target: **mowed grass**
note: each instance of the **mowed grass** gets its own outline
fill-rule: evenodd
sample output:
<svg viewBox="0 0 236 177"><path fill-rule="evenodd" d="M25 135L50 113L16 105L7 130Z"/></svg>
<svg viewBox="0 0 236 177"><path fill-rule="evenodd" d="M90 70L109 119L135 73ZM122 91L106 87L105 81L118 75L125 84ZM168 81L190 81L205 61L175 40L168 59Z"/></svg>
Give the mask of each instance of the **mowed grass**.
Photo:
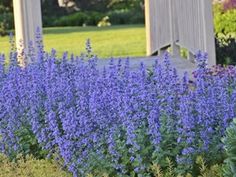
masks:
<svg viewBox="0 0 236 177"><path fill-rule="evenodd" d="M139 56L145 56L146 51L145 47L146 43L145 34L145 29L144 25L124 25L120 26L115 26L99 28L97 27L63 27L49 28L45 28L43 37L45 49L46 51L50 51L52 48L56 49L58 56L60 56L66 51L70 54L80 55L81 53L85 52L85 44L87 39L90 39L92 45L93 53L102 58L117 57L121 57L132 56L130 57ZM0 37L0 53L9 53L10 46L9 41L9 37Z"/></svg>

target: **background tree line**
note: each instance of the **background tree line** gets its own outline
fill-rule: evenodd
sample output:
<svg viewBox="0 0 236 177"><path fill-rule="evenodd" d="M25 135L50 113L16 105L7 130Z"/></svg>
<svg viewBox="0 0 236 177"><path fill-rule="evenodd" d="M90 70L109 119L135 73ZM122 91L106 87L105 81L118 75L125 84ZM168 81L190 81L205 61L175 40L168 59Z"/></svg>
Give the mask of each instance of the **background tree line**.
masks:
<svg viewBox="0 0 236 177"><path fill-rule="evenodd" d="M74 0L80 10L78 12L65 8L59 7L58 0L41 0L42 6L43 22L44 26L67 26L84 25L82 24L89 25L97 25L98 21L102 19L105 16L111 16L114 24L142 23L144 23L144 15L142 7L143 0ZM14 28L13 9L13 4L12 0L0 0L0 35L5 35L7 30ZM128 18L133 18L131 20Z"/></svg>

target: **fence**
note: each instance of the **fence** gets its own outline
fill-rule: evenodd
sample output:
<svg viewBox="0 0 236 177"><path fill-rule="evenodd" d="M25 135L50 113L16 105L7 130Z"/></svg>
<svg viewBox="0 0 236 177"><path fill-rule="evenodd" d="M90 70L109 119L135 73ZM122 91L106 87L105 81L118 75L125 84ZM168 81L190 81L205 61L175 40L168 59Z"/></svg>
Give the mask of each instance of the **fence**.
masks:
<svg viewBox="0 0 236 177"><path fill-rule="evenodd" d="M156 52L160 53L168 47L171 46L173 55L179 55L180 47L186 48L189 52L189 59L193 60L193 55L197 50L201 50L207 52L209 56L209 65L213 65L216 64L215 48L214 37L213 25L212 4L212 0L145 0L146 12L146 23L147 45L147 55L151 55L156 53Z"/></svg>

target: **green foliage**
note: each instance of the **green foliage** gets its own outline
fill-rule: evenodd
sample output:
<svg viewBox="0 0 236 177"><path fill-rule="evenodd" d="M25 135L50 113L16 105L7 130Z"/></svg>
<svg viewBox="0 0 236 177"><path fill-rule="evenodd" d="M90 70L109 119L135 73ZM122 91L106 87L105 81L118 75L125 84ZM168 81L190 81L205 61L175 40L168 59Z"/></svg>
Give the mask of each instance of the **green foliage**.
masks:
<svg viewBox="0 0 236 177"><path fill-rule="evenodd" d="M58 0L41 0L41 2L43 18L45 17L47 18L58 17L68 14L66 10L66 8L63 8L59 7L58 2Z"/></svg>
<svg viewBox="0 0 236 177"><path fill-rule="evenodd" d="M196 161L197 166L198 164L198 169L199 173L198 174L194 173L188 173L185 175L179 175L175 173L174 172L174 168L172 163L167 157L168 164L168 168L165 170L161 169L160 165L156 164L151 165L150 170L152 176L157 177L222 177L222 168L219 164L218 166L217 164L210 167L207 166L206 163L203 158L199 156Z"/></svg>
<svg viewBox="0 0 236 177"><path fill-rule="evenodd" d="M214 6L214 24L215 28L216 44L216 51L217 63L220 64L236 64L236 55L235 51L236 43L236 9L232 9L225 11L221 4L217 4L215 5Z"/></svg>
<svg viewBox="0 0 236 177"><path fill-rule="evenodd" d="M223 143L224 143L227 155L227 159L225 161L224 172L224 176L227 177L236 177L236 119L234 119L234 120L230 126L231 127L228 127L226 131L226 135L224 139L223 138Z"/></svg>
<svg viewBox="0 0 236 177"><path fill-rule="evenodd" d="M218 5L215 5L214 8L214 19L215 33L217 34L221 34L219 33L226 35L226 36L231 34L231 35L236 32L236 9L232 9L227 11L224 11L222 6Z"/></svg>
<svg viewBox="0 0 236 177"><path fill-rule="evenodd" d="M168 164L167 168L163 169L159 164L155 163L150 164L147 168L147 172L144 174L139 174L139 176L146 177L223 177L222 173L222 166L217 164L209 167L206 164L205 160L200 156L199 156L196 161L196 162L198 169L198 174L190 173L185 174L187 175L182 175L178 174L175 172L175 168L172 162L169 158L166 158L166 160ZM99 169L99 173L91 171L86 177L109 177L107 176L117 177L117 175L112 175L108 173L107 172L107 171L103 169ZM129 176L134 176L132 175L131 175Z"/></svg>
<svg viewBox="0 0 236 177"><path fill-rule="evenodd" d="M46 157L48 153L47 151L42 149L42 148L39 144L35 136L29 127L23 127L23 128L19 130L16 134L19 138L19 140L20 152L17 153L21 153L24 157L25 156L28 154L30 154L37 158L44 158ZM18 152L12 152L10 155L11 158L14 159L15 159L17 155L16 153Z"/></svg>
<svg viewBox="0 0 236 177"><path fill-rule="evenodd" d="M107 16L109 17L109 21L112 25L127 24L144 24L144 14L142 11L132 10L116 10L106 13L91 11L82 11L67 15L57 18L48 18L44 17L45 22L46 26L82 26L84 25L95 26L99 23L102 18Z"/></svg>
<svg viewBox="0 0 236 177"><path fill-rule="evenodd" d="M144 24L144 13L141 9L139 10L134 10L122 9L120 10L116 10L108 12L107 16L108 15L112 24Z"/></svg>
<svg viewBox="0 0 236 177"><path fill-rule="evenodd" d="M150 143L149 137L145 134L144 130L146 129L142 128L136 132L138 136L136 138L138 142L142 142L140 149L135 149L134 151L136 152L130 152L130 145L126 145L126 138L125 131L122 131L117 134L115 138L117 146L116 149L117 153L118 152L123 155L119 158L119 163L123 165L123 169L126 175L122 174L122 177L136 177L136 175L140 175L145 177L149 177L149 175L148 168L151 166L152 162L152 158L150 155L150 151L152 150L152 146ZM99 177L107 175L110 176L121 176L120 171L115 170L114 166L111 166L110 162L112 161L112 156L107 153L108 149L103 152L104 156L103 157L103 161L102 159L95 155L90 157L89 164L88 166L93 167L88 170L90 172L88 176L90 175L94 176ZM134 172L133 170L134 168L142 166L145 168L139 170L139 172ZM130 157L132 153L133 157L132 161Z"/></svg>
<svg viewBox="0 0 236 177"><path fill-rule="evenodd" d="M71 175L67 172L62 170L56 162L51 160L38 160L36 159L32 156L26 156L26 159L22 156L18 156L16 160L15 161L11 161L4 155L0 155L0 177L71 177Z"/></svg>
<svg viewBox="0 0 236 177"><path fill-rule="evenodd" d="M235 53L236 45L236 39L233 37L229 37L225 38L223 37L219 37L217 34L215 39L216 41L216 50L217 64L229 65L231 64L236 65L236 51Z"/></svg>
<svg viewBox="0 0 236 177"><path fill-rule="evenodd" d="M55 20L52 25L53 26L83 26L84 24L92 26L96 26L99 21L104 17L104 14L97 12L77 12L70 15L63 16L59 18L55 19Z"/></svg>
<svg viewBox="0 0 236 177"><path fill-rule="evenodd" d="M175 152L170 152L167 154L162 155L161 152L155 156L151 157L149 155L152 150L152 146L149 142L149 137L145 135L144 129L140 129L137 133L137 140L144 143L143 144L140 149L135 151L134 161L130 161L130 156L129 147L126 143L125 136L124 132L119 134L119 139L118 136L116 142L118 145L118 149L115 149L123 156L119 160L120 163L126 167L126 175L117 173L118 172L113 170L115 169L107 162L111 161L111 157L107 156L102 160L95 156L91 157L89 161L93 164L93 168L89 169L89 174L88 172L87 177L106 177L110 176L115 177L142 177L202 177L223 177L223 173L222 166L217 164L210 164L207 160L206 162L202 156L196 157L196 161L194 166L194 170L183 167L185 169L180 170L175 163L175 158L170 158L166 156L175 154ZM140 166L145 167L138 172L134 172L133 170L136 166ZM185 176L180 172L184 171ZM139 157L143 158L140 162ZM158 158L162 160L155 160ZM104 151L103 154L107 154ZM158 156L158 155L162 157L160 158Z"/></svg>
<svg viewBox="0 0 236 177"><path fill-rule="evenodd" d="M105 16L109 16L111 24L137 24L144 23L144 14L142 8L140 4L143 0L99 0L101 1L93 0L77 0L76 3L81 10L82 11L76 12L69 12L64 8L60 8L58 5L57 0L49 0L51 1L44 0L43 2L42 0L43 22L44 26L82 26L83 24L96 26L99 21Z"/></svg>
<svg viewBox="0 0 236 177"><path fill-rule="evenodd" d="M6 29L5 24L4 22L0 22L0 36L5 36L7 33Z"/></svg>
<svg viewBox="0 0 236 177"><path fill-rule="evenodd" d="M114 9L118 10L125 9L141 9L140 4L144 3L143 2L143 0L109 0L109 2L108 7L113 9L114 11Z"/></svg>
<svg viewBox="0 0 236 177"><path fill-rule="evenodd" d="M160 166L166 168L171 164L168 162L173 161L174 161L179 152L180 145L177 145L177 133L175 128L174 128L174 123L171 121L167 123L168 118L169 120L172 118L165 116L163 116L160 118L161 124L166 125L171 124L173 127L171 130L167 127L169 126L161 126L160 130L162 138L162 140L160 143L160 148L157 152L153 153L153 159L155 159L155 161L154 162L160 165L162 165Z"/></svg>
<svg viewBox="0 0 236 177"><path fill-rule="evenodd" d="M111 23L114 24L131 24L144 23L144 14L140 5L141 0L130 0L126 1L122 0L121 1L111 0L104 0L100 1L94 0L77 0L76 2L79 7L82 11L71 13L73 12L69 12L64 8L60 8L57 0L42 0L42 12L43 24L45 27L60 26L82 26L83 24L96 26L98 22L103 18L101 17L108 16L112 18ZM5 30L13 29L14 23L12 1L6 0L0 0L0 36L7 34Z"/></svg>
<svg viewBox="0 0 236 177"><path fill-rule="evenodd" d="M48 151L43 149L41 145L38 142L35 136L32 131L31 127L29 125L25 124L25 126L22 126L19 130L14 132L14 133L18 138L18 150L12 150L11 147L5 146L5 151L3 152L7 154L9 159L12 160L16 160L19 153L20 154L22 155L22 157L26 157L27 155L31 155L37 158L37 159L41 159L46 158L47 154L48 156Z"/></svg>
<svg viewBox="0 0 236 177"><path fill-rule="evenodd" d="M110 0L76 0L76 2L78 5L78 6L81 10L90 11L105 12L107 12L108 8L107 4L109 4L109 1L112 1Z"/></svg>
<svg viewBox="0 0 236 177"><path fill-rule="evenodd" d="M218 165L214 165L209 168L208 168L204 159L200 156L198 157L197 158L196 163L199 167L200 173L201 175L197 177L222 177L222 168Z"/></svg>
<svg viewBox="0 0 236 177"><path fill-rule="evenodd" d="M4 36L7 35L7 30L12 29L13 27L14 22L13 19L12 6L12 2L10 1L3 0L1 1L0 2L0 36Z"/></svg>

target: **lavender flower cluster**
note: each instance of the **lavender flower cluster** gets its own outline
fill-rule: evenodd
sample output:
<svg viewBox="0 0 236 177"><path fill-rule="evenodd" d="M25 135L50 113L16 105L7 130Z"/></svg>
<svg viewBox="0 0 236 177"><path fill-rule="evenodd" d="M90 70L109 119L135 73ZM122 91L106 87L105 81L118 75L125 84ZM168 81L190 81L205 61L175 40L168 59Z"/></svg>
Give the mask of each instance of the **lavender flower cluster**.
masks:
<svg viewBox="0 0 236 177"><path fill-rule="evenodd" d="M51 154L57 153L64 161L66 167L76 176L83 176L104 161L113 175L128 176L132 174L144 174L152 162L162 163L165 157L171 156L178 166L184 166L193 167L196 156L201 154L216 162L216 155L224 152L221 141L227 127L236 114L236 75L235 68L230 68L230 74L210 74L206 66L206 55L199 52L196 56L198 68L195 72L193 81L190 82L187 72L182 78L178 76L177 71L171 66L168 54L163 56L164 64L160 64L158 58L154 64L151 73L147 71L144 64L140 63L140 68L136 70L131 69L127 59L123 64L121 60L117 63L111 60L109 66L100 71L97 66L97 57L92 57L87 61L79 57L64 55L62 59L56 58L56 51L52 50L50 54L39 51L34 62L21 69L16 63L16 55L11 55L11 63L9 67L4 66L4 55L0 55L0 149L2 153L9 154L17 152L21 153L24 149L24 140L21 136L25 131L36 139L37 143Z"/></svg>

